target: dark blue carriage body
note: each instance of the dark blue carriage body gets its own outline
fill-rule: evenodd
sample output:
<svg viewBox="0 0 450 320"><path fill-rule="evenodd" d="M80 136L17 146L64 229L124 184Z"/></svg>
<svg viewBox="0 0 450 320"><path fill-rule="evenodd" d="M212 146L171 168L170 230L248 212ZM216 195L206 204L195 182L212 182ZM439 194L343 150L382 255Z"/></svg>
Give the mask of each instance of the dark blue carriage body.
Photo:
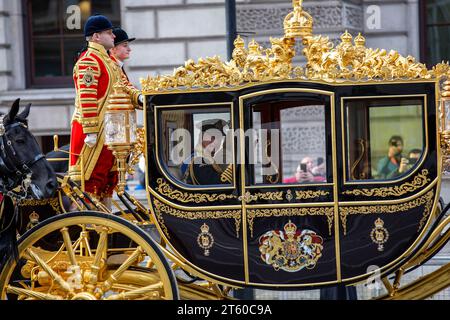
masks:
<svg viewBox="0 0 450 320"><path fill-rule="evenodd" d="M191 272L222 283L260 287L283 288L313 287L342 283L354 283L365 279L376 271L385 273L401 265L420 243L426 234L439 199L441 167L437 128L438 123L437 90L436 81L335 83L317 82L288 81L246 85L239 88L202 91L167 92L146 96L147 191L151 210L161 234L173 251ZM310 183L282 182L279 171L276 178L257 181L246 138L235 134L230 147L232 154L230 182L226 184L191 185L174 174L173 164L167 161L167 127L177 128L176 122L168 124L177 110L184 111L183 124L196 119L187 109L202 110L203 119L209 111L215 114L228 113L230 130L245 132L254 125L257 112L263 118L267 109L297 105L323 105L320 140L323 145L323 162L327 168L323 180ZM376 165L372 145L366 141L375 141L379 130L367 121L367 126L361 125L367 119L375 119L378 112L391 108L418 105L415 112L419 144L421 149L420 159L402 174L395 177L375 178ZM281 122L273 112L266 124ZM282 171L283 158L276 170ZM396 125L401 133L402 120Z"/></svg>

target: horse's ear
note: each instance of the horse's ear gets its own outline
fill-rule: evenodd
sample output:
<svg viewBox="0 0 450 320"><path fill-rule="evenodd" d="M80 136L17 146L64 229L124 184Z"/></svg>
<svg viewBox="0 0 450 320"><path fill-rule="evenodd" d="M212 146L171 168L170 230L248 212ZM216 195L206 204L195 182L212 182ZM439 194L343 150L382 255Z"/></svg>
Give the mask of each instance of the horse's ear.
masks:
<svg viewBox="0 0 450 320"><path fill-rule="evenodd" d="M30 111L31 103L30 103L26 105L25 108L17 117L23 120L27 119L27 118L29 115Z"/></svg>
<svg viewBox="0 0 450 320"><path fill-rule="evenodd" d="M14 120L19 110L20 102L20 98L19 98L15 100L7 116L7 122L10 122Z"/></svg>

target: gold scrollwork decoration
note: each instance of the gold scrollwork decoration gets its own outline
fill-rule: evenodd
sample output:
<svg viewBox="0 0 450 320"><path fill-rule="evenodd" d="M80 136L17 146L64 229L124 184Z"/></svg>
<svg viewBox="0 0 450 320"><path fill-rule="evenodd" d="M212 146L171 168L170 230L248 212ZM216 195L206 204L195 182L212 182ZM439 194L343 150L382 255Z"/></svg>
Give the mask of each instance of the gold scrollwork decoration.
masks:
<svg viewBox="0 0 450 320"><path fill-rule="evenodd" d="M277 200L282 201L283 199L283 191L278 191L280 192L262 192L256 193L252 195L254 197L250 200L258 201L256 200L264 200L275 201Z"/></svg>
<svg viewBox="0 0 450 320"><path fill-rule="evenodd" d="M222 210L200 210L190 211L177 209L162 203L158 199L153 199L153 204L155 208L155 212L158 218L158 221L161 222L160 217L163 213L177 218L192 220L220 219L234 219L235 221L236 237L239 238L239 233L241 222L241 210L236 209ZM165 228L166 233L168 228Z"/></svg>
<svg viewBox="0 0 450 320"><path fill-rule="evenodd" d="M372 188L370 189L366 188L362 189L347 190L343 192L343 194L357 196L378 197L401 196L408 193L412 192L420 188L425 186L429 181L430 183L430 178L427 177L429 173L427 169L423 169L420 174L416 175L412 182L407 182L399 186L391 187Z"/></svg>
<svg viewBox="0 0 450 320"><path fill-rule="evenodd" d="M321 196L326 196L330 194L328 191L321 190L315 191L310 190L306 191L295 191L297 200L306 199L310 199L317 198Z"/></svg>
<svg viewBox="0 0 450 320"><path fill-rule="evenodd" d="M247 209L247 219L251 237L253 237L254 218L273 217L279 217L302 216L326 216L328 224L329 230L329 235L333 234L332 233L332 229L334 217L334 207L317 207L299 208L293 207L295 208L278 208L256 209Z"/></svg>
<svg viewBox="0 0 450 320"><path fill-rule="evenodd" d="M236 198L236 196L232 194L222 194L192 193L184 192L177 190L173 189L170 185L161 178L157 178L157 183L158 185L156 189L160 194L169 198L175 200L185 203L201 203L219 201L223 201L223 200Z"/></svg>
<svg viewBox="0 0 450 320"><path fill-rule="evenodd" d="M423 225L431 212L431 208L433 203L434 193L433 189L424 195L411 201L405 203L388 205L378 205L362 206L340 207L339 212L340 217L344 235L348 234L347 233L347 217L350 215L358 215L381 214L387 214L404 213L410 210L420 206L425 205L423 213L423 217L420 223L419 231Z"/></svg>
<svg viewBox="0 0 450 320"><path fill-rule="evenodd" d="M135 173L135 169L134 168L139 162L141 156L144 155L145 149L145 129L143 128L137 128L136 131L136 142L132 147L130 154L131 154L130 158L128 162L127 171L130 175Z"/></svg>
<svg viewBox="0 0 450 320"><path fill-rule="evenodd" d="M60 203L59 205L59 200L56 196L55 198L41 199L25 199L20 201L19 204L20 207L29 206L37 206L50 205L55 212L55 213L60 214L61 212Z"/></svg>

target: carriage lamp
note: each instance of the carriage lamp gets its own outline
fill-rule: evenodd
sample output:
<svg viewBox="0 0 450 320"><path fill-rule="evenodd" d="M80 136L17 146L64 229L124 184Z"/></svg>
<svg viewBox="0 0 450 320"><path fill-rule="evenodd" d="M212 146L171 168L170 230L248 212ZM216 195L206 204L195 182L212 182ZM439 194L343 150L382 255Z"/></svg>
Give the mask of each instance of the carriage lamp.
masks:
<svg viewBox="0 0 450 320"><path fill-rule="evenodd" d="M117 187L117 191L119 195L124 194L126 183L127 159L133 146L136 142L136 113L131 102L130 96L123 84L120 82L114 85L113 92L108 99L107 108L105 112L105 143L117 160L119 179Z"/></svg>

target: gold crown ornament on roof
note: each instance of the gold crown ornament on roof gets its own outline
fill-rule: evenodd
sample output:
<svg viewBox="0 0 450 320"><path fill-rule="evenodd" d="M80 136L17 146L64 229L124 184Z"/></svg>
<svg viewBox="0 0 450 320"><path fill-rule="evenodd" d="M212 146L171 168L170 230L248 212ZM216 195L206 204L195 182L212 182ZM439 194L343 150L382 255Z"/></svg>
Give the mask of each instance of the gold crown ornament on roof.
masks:
<svg viewBox="0 0 450 320"><path fill-rule="evenodd" d="M284 24L285 36L291 38L302 38L307 37L312 35L313 23L313 19L311 15L302 9L303 0L293 0L292 2L294 10L287 15L284 20Z"/></svg>
<svg viewBox="0 0 450 320"><path fill-rule="evenodd" d="M239 34L234 41L233 43L235 48L243 48L245 47L245 43L243 39L242 39Z"/></svg>
<svg viewBox="0 0 450 320"><path fill-rule="evenodd" d="M347 29L344 34L341 35L340 39L341 39L343 43L347 43L351 44L353 38L351 34L350 34Z"/></svg>
<svg viewBox="0 0 450 320"><path fill-rule="evenodd" d="M365 37L362 36L360 32L358 35L358 36L355 37L354 41L356 46L358 47L365 46L366 41Z"/></svg>
<svg viewBox="0 0 450 320"><path fill-rule="evenodd" d="M185 65L175 69L172 75L165 75L141 79L143 94L154 94L167 91L171 93L177 92L200 90L211 90L243 86L249 83L290 80L311 81L321 81L329 83L348 83L407 80L434 80L450 74L449 62L438 64L429 71L425 64L418 62L413 56L403 56L394 50L375 49L365 47L366 39L359 33L355 38L346 30L340 37L340 42L335 46L329 38L321 35L312 35L313 19L303 8L303 0L292 0L293 11L288 14L284 21L285 36L278 38L270 38L270 48L262 48L253 38L246 49L244 40L239 36L235 39L231 61L224 61L218 56L201 58L196 62L191 59L185 62ZM297 40L301 40L303 46L302 53L306 59L306 65L292 66L292 60L295 56L295 45Z"/></svg>

